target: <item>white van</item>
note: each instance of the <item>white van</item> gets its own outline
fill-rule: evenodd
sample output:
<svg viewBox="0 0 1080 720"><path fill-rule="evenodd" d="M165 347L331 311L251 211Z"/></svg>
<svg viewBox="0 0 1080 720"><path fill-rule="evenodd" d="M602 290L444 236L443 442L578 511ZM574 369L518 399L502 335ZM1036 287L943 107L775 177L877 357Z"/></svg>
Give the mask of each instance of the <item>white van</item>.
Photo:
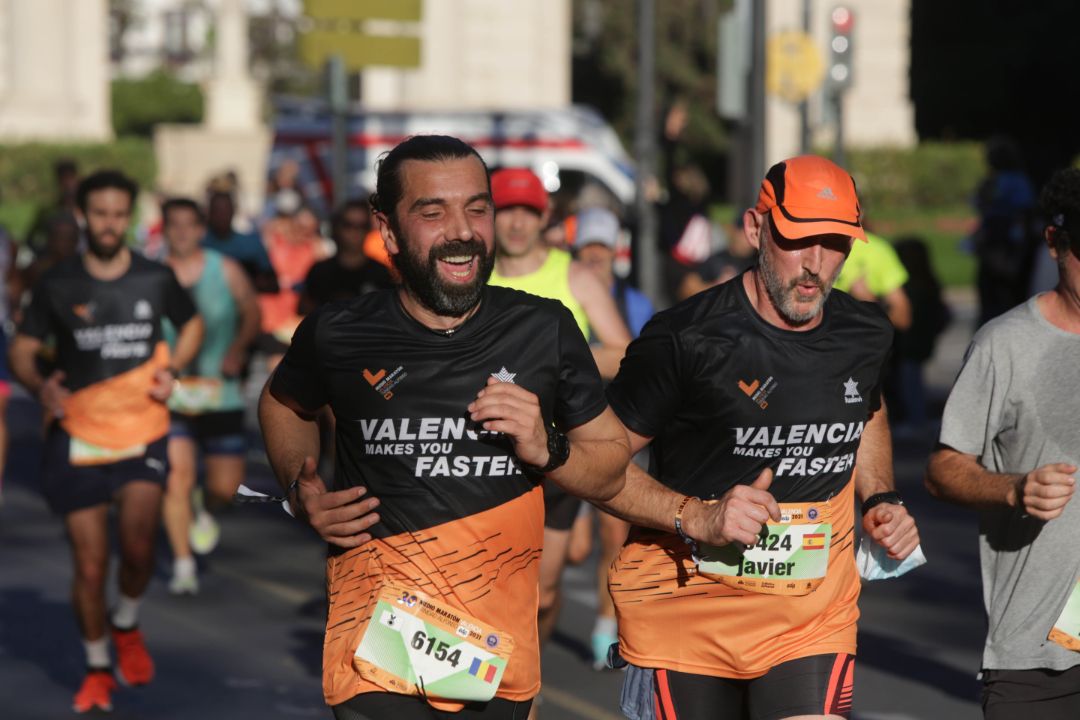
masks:
<svg viewBox="0 0 1080 720"><path fill-rule="evenodd" d="M635 183L633 163L614 131L591 107L577 106L561 109L526 111L430 111L402 112L351 110L348 122L348 158L349 196L365 195L374 189L376 159L411 134L435 133L456 136L476 148L492 169L514 166L531 168L543 181L550 194L575 196L586 184L598 185L624 210L633 204ZM309 100L278 99L276 106L274 143L269 165L271 174L287 158L300 164L303 194L315 210L325 215L333 190L331 154L331 119L323 103Z"/></svg>

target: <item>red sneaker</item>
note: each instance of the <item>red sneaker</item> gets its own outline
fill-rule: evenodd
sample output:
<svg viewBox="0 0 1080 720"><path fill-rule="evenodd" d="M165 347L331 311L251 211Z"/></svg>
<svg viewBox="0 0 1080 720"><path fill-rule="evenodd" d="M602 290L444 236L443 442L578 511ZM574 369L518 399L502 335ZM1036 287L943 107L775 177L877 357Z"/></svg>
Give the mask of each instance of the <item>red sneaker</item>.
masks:
<svg viewBox="0 0 1080 720"><path fill-rule="evenodd" d="M85 713L95 709L106 711L112 711L111 694L117 686L112 674L109 670L89 670L81 687L74 697L73 710L77 713Z"/></svg>
<svg viewBox="0 0 1080 720"><path fill-rule="evenodd" d="M117 679L126 686L134 686L147 684L153 679L155 670L153 661L146 648L141 631L134 629L126 631L112 628L112 636L117 658Z"/></svg>

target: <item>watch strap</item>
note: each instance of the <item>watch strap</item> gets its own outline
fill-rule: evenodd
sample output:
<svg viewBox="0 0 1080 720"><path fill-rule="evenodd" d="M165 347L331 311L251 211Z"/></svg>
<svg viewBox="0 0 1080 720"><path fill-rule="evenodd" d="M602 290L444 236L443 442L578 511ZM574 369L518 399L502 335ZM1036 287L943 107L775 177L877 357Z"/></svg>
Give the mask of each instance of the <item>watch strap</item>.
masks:
<svg viewBox="0 0 1080 720"><path fill-rule="evenodd" d="M870 496L862 503L861 511L864 516L869 510L878 505L885 503L904 506L903 496L898 491L888 491L874 494Z"/></svg>

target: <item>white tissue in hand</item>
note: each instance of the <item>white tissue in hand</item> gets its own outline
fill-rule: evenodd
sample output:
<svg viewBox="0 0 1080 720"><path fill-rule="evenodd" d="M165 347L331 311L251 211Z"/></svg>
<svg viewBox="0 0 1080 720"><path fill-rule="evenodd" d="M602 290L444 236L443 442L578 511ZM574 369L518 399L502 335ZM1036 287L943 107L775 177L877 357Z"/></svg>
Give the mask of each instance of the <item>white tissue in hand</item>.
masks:
<svg viewBox="0 0 1080 720"><path fill-rule="evenodd" d="M927 562L920 545L902 561L888 557L887 550L866 536L862 536L858 547L856 561L860 576L865 580L872 581L898 577Z"/></svg>

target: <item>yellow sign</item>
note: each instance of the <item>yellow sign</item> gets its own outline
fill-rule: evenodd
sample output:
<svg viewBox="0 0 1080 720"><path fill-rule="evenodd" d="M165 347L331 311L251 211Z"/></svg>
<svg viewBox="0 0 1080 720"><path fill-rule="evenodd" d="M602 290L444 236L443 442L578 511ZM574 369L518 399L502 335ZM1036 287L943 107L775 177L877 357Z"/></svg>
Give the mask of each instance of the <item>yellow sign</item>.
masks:
<svg viewBox="0 0 1080 720"><path fill-rule="evenodd" d="M379 19L403 21L419 21L421 17L421 0L305 0L305 14L314 19L341 19L356 20Z"/></svg>
<svg viewBox="0 0 1080 720"><path fill-rule="evenodd" d="M401 36L377 36L354 33L312 31L301 34L299 38L299 50L301 58L310 66L318 67L333 55L341 55L347 70L354 71L371 66L419 67L420 63L420 38Z"/></svg>
<svg viewBox="0 0 1080 720"><path fill-rule="evenodd" d="M354 71L371 66L418 67L420 63L420 37L404 35L370 35L362 31L366 20L388 20L398 22L416 22L422 18L422 0L305 0L305 13L309 19L310 28L299 36L299 55L311 67L320 67L330 56L341 55L347 70Z"/></svg>
<svg viewBox="0 0 1080 720"><path fill-rule="evenodd" d="M797 31L786 31L774 35L769 38L766 45L766 88L768 92L790 102L797 103L803 101L821 85L824 75L824 61L818 48L807 34Z"/></svg>

